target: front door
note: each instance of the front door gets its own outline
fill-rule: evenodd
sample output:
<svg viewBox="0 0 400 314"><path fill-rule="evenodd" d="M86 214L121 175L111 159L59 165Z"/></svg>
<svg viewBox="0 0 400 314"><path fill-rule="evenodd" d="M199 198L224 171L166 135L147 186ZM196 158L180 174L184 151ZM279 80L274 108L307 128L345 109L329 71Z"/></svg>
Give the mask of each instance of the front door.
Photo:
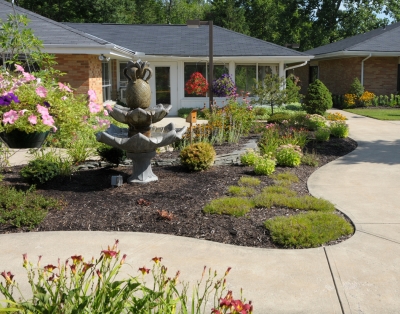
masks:
<svg viewBox="0 0 400 314"><path fill-rule="evenodd" d="M162 63L152 62L151 67L153 71L153 76L150 81L152 92L152 106L155 106L157 104L162 104L165 106L173 105L169 113L169 116L177 116L178 103L177 102L177 63Z"/></svg>

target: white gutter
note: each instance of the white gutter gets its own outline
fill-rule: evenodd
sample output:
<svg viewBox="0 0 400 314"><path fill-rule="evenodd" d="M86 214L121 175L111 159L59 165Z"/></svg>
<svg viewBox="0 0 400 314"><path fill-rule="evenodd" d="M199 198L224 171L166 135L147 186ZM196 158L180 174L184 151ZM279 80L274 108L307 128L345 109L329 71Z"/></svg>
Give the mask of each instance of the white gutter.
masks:
<svg viewBox="0 0 400 314"><path fill-rule="evenodd" d="M293 70L292 69L304 66L309 62L307 61L306 61L301 64L290 67L284 69L285 72L289 70Z"/></svg>
<svg viewBox="0 0 400 314"><path fill-rule="evenodd" d="M370 53L369 56L368 56L364 59L361 61L361 85L364 86L364 61L365 61L372 57L372 53Z"/></svg>
<svg viewBox="0 0 400 314"><path fill-rule="evenodd" d="M360 57L371 54L372 56L377 57L398 57L400 53L399 51L385 52L381 52L377 51L373 52L369 51L337 51L339 52L326 53L322 54L314 55L314 60L333 58L354 57Z"/></svg>

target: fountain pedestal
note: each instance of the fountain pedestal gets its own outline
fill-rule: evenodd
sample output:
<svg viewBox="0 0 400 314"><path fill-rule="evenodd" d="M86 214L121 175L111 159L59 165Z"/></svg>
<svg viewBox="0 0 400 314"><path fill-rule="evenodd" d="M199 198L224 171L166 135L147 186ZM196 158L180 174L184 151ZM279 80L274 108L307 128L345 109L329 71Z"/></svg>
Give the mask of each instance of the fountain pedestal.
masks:
<svg viewBox="0 0 400 314"><path fill-rule="evenodd" d="M133 167L132 175L127 179L127 183L147 183L158 180L158 177L153 173L151 165L151 159L156 156L156 151L151 152L143 153L131 153L127 152L127 158L132 159Z"/></svg>

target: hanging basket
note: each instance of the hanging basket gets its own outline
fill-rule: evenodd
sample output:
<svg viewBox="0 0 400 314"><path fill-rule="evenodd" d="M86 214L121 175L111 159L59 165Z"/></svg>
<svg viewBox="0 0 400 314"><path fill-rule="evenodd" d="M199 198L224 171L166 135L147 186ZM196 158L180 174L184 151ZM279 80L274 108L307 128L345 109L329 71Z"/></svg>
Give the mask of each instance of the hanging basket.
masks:
<svg viewBox="0 0 400 314"><path fill-rule="evenodd" d="M29 133L15 129L7 133L5 132L0 133L0 138L6 143L9 148L40 148L50 132L43 132L41 133L37 132Z"/></svg>
<svg viewBox="0 0 400 314"><path fill-rule="evenodd" d="M186 83L185 86L185 91L189 94L193 94L201 96L206 96L206 94L209 88L209 85L205 77L199 72L194 72Z"/></svg>

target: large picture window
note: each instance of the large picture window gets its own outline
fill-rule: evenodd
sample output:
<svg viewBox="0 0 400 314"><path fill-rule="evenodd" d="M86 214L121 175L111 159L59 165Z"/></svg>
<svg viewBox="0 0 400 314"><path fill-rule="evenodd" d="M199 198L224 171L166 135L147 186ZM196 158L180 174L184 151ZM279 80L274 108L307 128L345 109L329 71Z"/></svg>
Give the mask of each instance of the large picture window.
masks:
<svg viewBox="0 0 400 314"><path fill-rule="evenodd" d="M209 79L208 70L208 63L185 63L184 66L184 81L185 85L188 80L189 80L191 75L196 72L200 72L207 80L210 84L213 81ZM228 67L222 64L214 64L214 68L213 79L216 79L222 76L222 74L229 74L229 70ZM185 97L205 97L200 95L190 94L185 91Z"/></svg>
<svg viewBox="0 0 400 314"><path fill-rule="evenodd" d="M252 90L255 83L255 79L257 78L257 69L255 64L253 65L236 65L235 74L235 83L237 87L237 91L239 94L242 93L250 92Z"/></svg>

